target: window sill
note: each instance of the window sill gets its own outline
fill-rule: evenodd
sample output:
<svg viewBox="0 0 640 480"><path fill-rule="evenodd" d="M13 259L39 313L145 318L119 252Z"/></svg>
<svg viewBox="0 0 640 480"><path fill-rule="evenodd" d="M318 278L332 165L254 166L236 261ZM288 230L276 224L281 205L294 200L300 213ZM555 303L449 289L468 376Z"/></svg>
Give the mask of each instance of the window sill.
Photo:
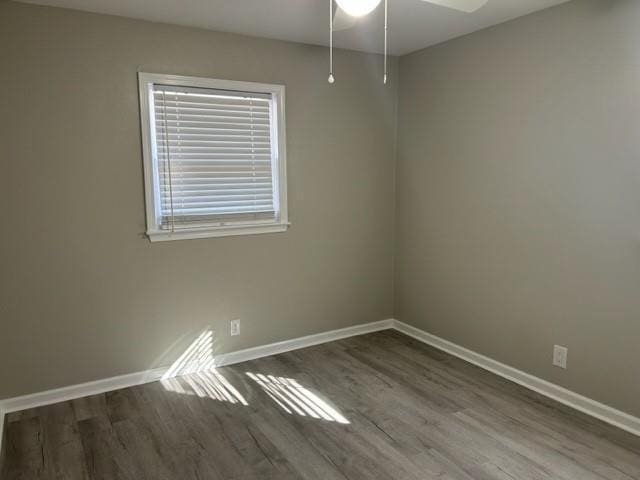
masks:
<svg viewBox="0 0 640 480"><path fill-rule="evenodd" d="M177 240L200 239L205 238L235 236L274 233L281 233L286 231L289 226L288 222L281 224L253 225L236 225L220 227L186 229L172 232L164 230L147 231L147 236L151 242L159 242Z"/></svg>

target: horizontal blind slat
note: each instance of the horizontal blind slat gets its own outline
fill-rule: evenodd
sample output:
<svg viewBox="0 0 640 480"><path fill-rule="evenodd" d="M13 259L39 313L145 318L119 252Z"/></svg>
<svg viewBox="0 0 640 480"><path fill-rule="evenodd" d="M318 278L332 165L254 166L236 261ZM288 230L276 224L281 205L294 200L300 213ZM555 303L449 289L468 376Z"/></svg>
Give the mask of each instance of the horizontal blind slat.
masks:
<svg viewBox="0 0 640 480"><path fill-rule="evenodd" d="M169 138L181 136L187 136L191 135L200 137L205 136L213 138L225 137L244 138L250 140L253 138L270 138L270 130L265 128L263 132L259 129L253 129L230 127L210 127L200 124L193 126L183 124L179 127L172 127L156 126L156 136L164 136L166 130Z"/></svg>
<svg viewBox="0 0 640 480"><path fill-rule="evenodd" d="M258 120L269 120L269 110L255 110L251 107L245 110L241 109L230 109L219 108L213 109L202 106L182 105L176 104L172 106L157 106L155 109L156 116L168 114L175 115L195 115L216 116L222 118L250 118Z"/></svg>
<svg viewBox="0 0 640 480"><path fill-rule="evenodd" d="M270 183L252 183L230 184L221 184L204 184L198 185L190 184L182 185L174 184L172 190L185 193L198 192L205 192L226 190L231 191L259 191L262 189L267 189L272 192L272 187Z"/></svg>
<svg viewBox="0 0 640 480"><path fill-rule="evenodd" d="M214 134L205 132L201 133L181 132L170 133L166 135L162 132L157 131L156 136L162 138L163 145L167 140L170 144L174 142L189 142L224 143L245 144L248 142L254 142L257 144L271 144L269 135L261 134L250 135L241 133L223 132Z"/></svg>
<svg viewBox="0 0 640 480"><path fill-rule="evenodd" d="M248 206L263 205L271 205L272 200L271 195L260 198L250 199L237 199L234 197L223 197L215 198L215 207L228 206L240 206L244 205ZM174 211L186 208L195 208L199 207L206 208L211 207L213 204L210 198L190 199L174 198ZM170 207L169 201L162 200L164 204Z"/></svg>
<svg viewBox="0 0 640 480"><path fill-rule="evenodd" d="M163 101L170 102L194 102L213 105L246 106L254 106L269 107L270 100L266 98L253 98L249 97L245 98L228 96L229 95L210 95L188 94L177 94L160 91L154 91L154 104L158 104Z"/></svg>
<svg viewBox="0 0 640 480"><path fill-rule="evenodd" d="M215 148L213 149L224 148L231 149L238 148L247 149L247 141L232 140L202 139L168 138L161 147L164 152L166 149L166 143L168 143L169 147L196 148ZM255 141L250 142L251 146L257 148L270 150L270 142L260 139Z"/></svg>
<svg viewBox="0 0 640 480"><path fill-rule="evenodd" d="M194 98L210 100L236 102L236 103L247 102L269 102L271 94L265 93L245 92L241 91L217 89L202 87L191 87L171 85L164 85L156 84L153 89L155 94L161 95L165 98L169 98L173 97L180 98Z"/></svg>
<svg viewBox="0 0 640 480"><path fill-rule="evenodd" d="M175 216L194 215L217 214L233 213L252 212L262 212L273 211L273 207L271 203L263 203L265 204L249 205L219 205L213 206L209 205L195 206L191 206L188 208L177 208L175 205L173 211ZM170 207L169 205L165 205L167 217L171 215Z"/></svg>
<svg viewBox="0 0 640 480"><path fill-rule="evenodd" d="M194 115L186 115L181 117L175 116L168 119L168 126L175 128L175 132L179 132L183 129L187 131L194 127L207 129L232 130L236 130L248 132L259 132L263 133L268 132L270 127L268 121L263 121L254 122L249 119L226 119L214 116ZM160 119L156 119L156 123L165 122Z"/></svg>
<svg viewBox="0 0 640 480"><path fill-rule="evenodd" d="M256 101L254 102L250 100L241 102L236 102L226 99L222 100L214 98L210 99L203 97L181 97L177 98L167 95L163 102L161 94L157 94L154 107L158 107L162 105L169 107L173 107L185 105L189 108L209 108L212 110L235 110L239 111L254 110L258 112L269 112L269 106L268 102Z"/></svg>
<svg viewBox="0 0 640 480"><path fill-rule="evenodd" d="M173 191L174 198L181 197L179 198L194 197L228 195L239 195L237 196L272 194L272 190L271 186L255 188L229 188L225 186L220 186L219 188L197 189L184 189L182 190L178 189ZM169 195L169 192L163 192L163 195Z"/></svg>
<svg viewBox="0 0 640 480"><path fill-rule="evenodd" d="M196 191L180 192L172 191L173 199L182 201L189 200L197 200L201 201L206 200L231 199L272 198L272 189L250 190L229 190L219 189L221 190L201 191ZM161 198L169 198L169 193L164 193Z"/></svg>
<svg viewBox="0 0 640 480"><path fill-rule="evenodd" d="M224 119L232 119L236 118L244 120L251 119L255 120L257 124L264 124L269 122L270 116L270 111L256 111L252 109L245 110L218 109L214 110L205 108L180 108L179 106L171 107L157 106L154 111L155 118L162 118L166 117L168 121L175 121L176 117L182 119L189 116L202 117L208 117Z"/></svg>
<svg viewBox="0 0 640 480"><path fill-rule="evenodd" d="M213 186L222 185L240 185L244 184L254 186L262 184L272 185L272 177L271 172L257 172L254 174L248 174L244 175L241 172L237 174L233 174L226 172L219 174L215 171L198 171L194 172L190 171L188 172L183 172L173 178L174 183L176 186L200 188L204 185L209 185ZM164 179L168 179L168 172L162 170L160 173Z"/></svg>
<svg viewBox="0 0 640 480"><path fill-rule="evenodd" d="M202 146L182 145L179 143L169 146L169 152L172 157L175 153L181 155L199 154L222 155L228 154L233 155L263 155L270 158L271 154L270 148L261 146L226 146L222 147L210 146ZM165 147L160 153L163 155L167 155L167 150Z"/></svg>
<svg viewBox="0 0 640 480"><path fill-rule="evenodd" d="M181 163L185 165L192 164L196 165L205 163L234 165L235 164L270 164L271 160L268 155L254 154L256 155L246 154L228 154L224 153L218 154L200 154L172 153L169 159L173 165L177 165ZM157 155L160 160L166 159L166 155Z"/></svg>
<svg viewBox="0 0 640 480"><path fill-rule="evenodd" d="M179 120L157 120L163 123L157 127L158 134L168 130L169 135L177 133L200 133L213 134L218 133L239 134L251 137L255 135L266 135L270 136L270 128L268 124L256 124L252 125L242 124L232 124L228 122L211 121L202 119L190 120L183 119Z"/></svg>

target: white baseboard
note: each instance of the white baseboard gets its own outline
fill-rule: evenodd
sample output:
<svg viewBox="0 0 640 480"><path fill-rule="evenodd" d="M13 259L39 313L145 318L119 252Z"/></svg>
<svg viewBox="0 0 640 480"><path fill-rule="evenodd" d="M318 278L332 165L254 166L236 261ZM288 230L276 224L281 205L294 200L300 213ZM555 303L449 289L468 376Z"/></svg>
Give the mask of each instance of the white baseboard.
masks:
<svg viewBox="0 0 640 480"><path fill-rule="evenodd" d="M128 374L59 388L7 399L0 401L0 407L7 413L15 412L79 398L160 380L166 371L164 368Z"/></svg>
<svg viewBox="0 0 640 480"><path fill-rule="evenodd" d="M46 391L7 399L0 401L0 410L9 413L88 396L156 381L166 377L169 367L165 367L93 381ZM329 342L354 336L392 328L394 321L390 319L368 323L279 342L215 356L213 360L213 365L218 367L242 362Z"/></svg>
<svg viewBox="0 0 640 480"><path fill-rule="evenodd" d="M389 319L354 326L293 339L247 349L217 356L215 360L215 366L224 366L295 350L350 337L393 328L395 320Z"/></svg>
<svg viewBox="0 0 640 480"><path fill-rule="evenodd" d="M1 408L0 410L0 473L2 470L2 464L4 459L4 455L3 446L5 434L4 428L5 420L5 413Z"/></svg>
<svg viewBox="0 0 640 480"><path fill-rule="evenodd" d="M420 341L464 360L534 391L584 413L636 435L640 436L640 418L631 415L539 378L443 339L400 321L394 319L394 328L399 331Z"/></svg>
<svg viewBox="0 0 640 480"><path fill-rule="evenodd" d="M215 356L214 366L224 366L286 352L367 333L393 328L420 341L460 358L568 406L636 435L640 436L640 419L571 391L509 366L397 320L391 319L344 328ZM4 414L51 404L151 382L166 378L168 367L119 376L8 399L0 401L0 450L2 443L2 426Z"/></svg>

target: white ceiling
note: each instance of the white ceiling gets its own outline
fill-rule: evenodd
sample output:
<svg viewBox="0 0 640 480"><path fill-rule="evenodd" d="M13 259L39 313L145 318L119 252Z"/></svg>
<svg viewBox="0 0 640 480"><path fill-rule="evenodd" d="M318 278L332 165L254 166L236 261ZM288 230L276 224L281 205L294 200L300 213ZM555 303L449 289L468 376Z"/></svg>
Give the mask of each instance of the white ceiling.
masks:
<svg viewBox="0 0 640 480"><path fill-rule="evenodd" d="M28 3L33 3L122 16L159 22L198 27L214 30L321 45L328 45L329 0L22 0ZM467 14L432 5L419 0L389 0L389 53L396 55L401 55L549 7L563 3L569 0L489 0L488 4L475 13ZM338 47L371 52L381 52L383 43L383 9L379 6L376 11L348 30L336 33L335 40Z"/></svg>

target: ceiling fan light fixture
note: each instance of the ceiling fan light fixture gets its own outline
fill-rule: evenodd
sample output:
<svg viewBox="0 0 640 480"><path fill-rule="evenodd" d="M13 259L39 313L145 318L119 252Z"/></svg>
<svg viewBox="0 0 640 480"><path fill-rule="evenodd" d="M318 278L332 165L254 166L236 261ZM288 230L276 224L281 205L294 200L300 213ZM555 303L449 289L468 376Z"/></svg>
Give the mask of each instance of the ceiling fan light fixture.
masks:
<svg viewBox="0 0 640 480"><path fill-rule="evenodd" d="M335 0L340 8L349 15L355 17L361 17L366 15L372 12L381 2L381 0Z"/></svg>
<svg viewBox="0 0 640 480"><path fill-rule="evenodd" d="M355 23L354 18L365 16L372 12L383 0L329 0L329 39L330 61L328 82L332 85L335 81L333 74L334 31L337 29L343 29L348 28ZM478 10L489 2L489 0L422 0L422 1L436 5L468 13L472 13ZM388 64L387 60L388 54L388 8L389 0L384 0L384 68L383 82L387 85L388 77ZM334 16L335 1L338 8Z"/></svg>

